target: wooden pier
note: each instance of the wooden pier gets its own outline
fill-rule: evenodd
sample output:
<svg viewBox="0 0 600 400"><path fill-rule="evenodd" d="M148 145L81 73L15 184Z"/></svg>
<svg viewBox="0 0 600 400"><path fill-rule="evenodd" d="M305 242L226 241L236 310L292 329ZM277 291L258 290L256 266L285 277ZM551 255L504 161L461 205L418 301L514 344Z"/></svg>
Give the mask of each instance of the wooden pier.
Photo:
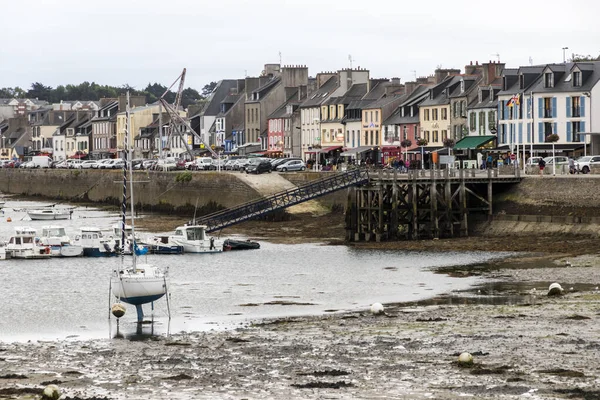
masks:
<svg viewBox="0 0 600 400"><path fill-rule="evenodd" d="M394 172L381 171L377 174L369 174L369 184L351 189L349 193L346 221L346 239L350 241L373 241L430 239L451 237L468 236L469 228L469 215L476 213L492 216L492 200L494 184L511 184L521 182L518 168L513 175L499 175L497 170L471 170L467 169L445 170L412 170L405 174Z"/></svg>

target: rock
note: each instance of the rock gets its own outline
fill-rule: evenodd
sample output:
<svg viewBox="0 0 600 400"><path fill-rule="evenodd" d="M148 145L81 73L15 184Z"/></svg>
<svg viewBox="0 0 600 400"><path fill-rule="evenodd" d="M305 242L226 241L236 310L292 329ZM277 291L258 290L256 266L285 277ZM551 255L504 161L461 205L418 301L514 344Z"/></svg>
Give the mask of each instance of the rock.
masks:
<svg viewBox="0 0 600 400"><path fill-rule="evenodd" d="M458 363L461 365L472 365L473 363L473 357L470 353L466 352L464 352L460 354L458 358Z"/></svg>
<svg viewBox="0 0 600 400"><path fill-rule="evenodd" d="M60 398L61 394L60 390L57 385L51 384L45 387L42 395L42 399L49 400L57 400Z"/></svg>
<svg viewBox="0 0 600 400"><path fill-rule="evenodd" d="M562 288L560 284L556 283L552 283L549 287L548 294L548 296L559 296L563 294L564 293L564 289Z"/></svg>
<svg viewBox="0 0 600 400"><path fill-rule="evenodd" d="M383 314L384 312L384 308L382 304L380 303L373 303L370 308L371 313L375 315Z"/></svg>

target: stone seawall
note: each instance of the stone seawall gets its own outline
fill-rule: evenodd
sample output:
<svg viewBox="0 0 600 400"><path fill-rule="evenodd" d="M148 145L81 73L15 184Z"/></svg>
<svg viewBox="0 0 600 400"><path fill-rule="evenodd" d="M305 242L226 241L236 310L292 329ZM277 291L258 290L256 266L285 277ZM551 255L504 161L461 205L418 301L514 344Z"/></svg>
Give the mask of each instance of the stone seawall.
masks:
<svg viewBox="0 0 600 400"><path fill-rule="evenodd" d="M189 173L184 171L180 172L134 171L134 196L136 203L146 206L186 207L193 207L197 204L199 208L211 204L228 208L263 197L262 195L240 178L240 173L226 172L219 173L210 171ZM0 169L0 192L73 201L78 200L99 203L119 203L122 198L122 170L72 170L50 169L8 169ZM318 173L307 172L295 174L280 174L295 184L300 184L321 177ZM319 199L320 203L327 207L331 207L337 203L345 205L346 191L340 191ZM267 180L269 175L260 175ZM187 177L191 178L188 182Z"/></svg>

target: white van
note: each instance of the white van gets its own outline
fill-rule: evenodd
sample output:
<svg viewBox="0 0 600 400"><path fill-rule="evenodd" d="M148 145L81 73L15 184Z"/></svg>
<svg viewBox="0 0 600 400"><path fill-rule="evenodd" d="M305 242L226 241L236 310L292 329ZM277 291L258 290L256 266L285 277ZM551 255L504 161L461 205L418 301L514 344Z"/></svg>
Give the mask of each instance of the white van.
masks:
<svg viewBox="0 0 600 400"><path fill-rule="evenodd" d="M195 162L198 170L209 170L211 166L213 161L211 157L200 157L195 160Z"/></svg>
<svg viewBox="0 0 600 400"><path fill-rule="evenodd" d="M81 167L82 160L78 159L67 159L67 165L69 169L80 169Z"/></svg>
<svg viewBox="0 0 600 400"><path fill-rule="evenodd" d="M50 167L52 160L49 156L33 156L32 158L33 168L50 168Z"/></svg>

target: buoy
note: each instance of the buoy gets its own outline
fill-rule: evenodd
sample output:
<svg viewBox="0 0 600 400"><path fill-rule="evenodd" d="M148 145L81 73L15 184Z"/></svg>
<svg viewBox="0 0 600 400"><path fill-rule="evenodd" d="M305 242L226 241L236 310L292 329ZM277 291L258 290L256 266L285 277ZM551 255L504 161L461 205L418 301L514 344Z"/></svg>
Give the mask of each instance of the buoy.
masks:
<svg viewBox="0 0 600 400"><path fill-rule="evenodd" d="M564 290L559 283L553 283L549 286L548 295L549 296L559 296L563 294Z"/></svg>
<svg viewBox="0 0 600 400"><path fill-rule="evenodd" d="M470 353L466 352L464 352L460 354L458 359L458 363L462 365L472 365L473 363L473 357Z"/></svg>
<svg viewBox="0 0 600 400"><path fill-rule="evenodd" d="M42 399L48 399L57 400L60 398L61 394L60 390L57 385L51 384L45 387L42 395Z"/></svg>
<svg viewBox="0 0 600 400"><path fill-rule="evenodd" d="M371 313L375 315L381 314L384 313L384 308L382 304L380 303L373 303L370 308Z"/></svg>
<svg viewBox="0 0 600 400"><path fill-rule="evenodd" d="M121 318L125 313L126 310L124 306L120 303L116 303L112 305L111 310L112 314L117 318Z"/></svg>
<svg viewBox="0 0 600 400"><path fill-rule="evenodd" d="M12 222L12 220L9 216L7 219L7 222Z"/></svg>

